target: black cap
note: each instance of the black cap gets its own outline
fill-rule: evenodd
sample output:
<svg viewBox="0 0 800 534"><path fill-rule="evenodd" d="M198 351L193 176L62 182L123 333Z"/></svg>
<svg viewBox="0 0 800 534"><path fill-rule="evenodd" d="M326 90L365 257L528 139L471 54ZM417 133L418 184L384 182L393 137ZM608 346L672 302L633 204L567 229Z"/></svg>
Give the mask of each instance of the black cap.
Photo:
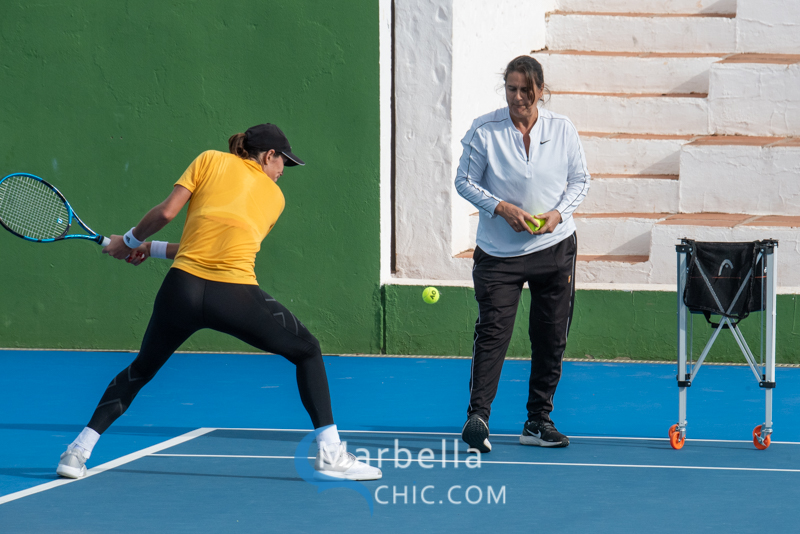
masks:
<svg viewBox="0 0 800 534"><path fill-rule="evenodd" d="M287 138L277 126L269 123L265 123L249 128L245 133L244 147L249 152L274 150L284 155L288 159L286 166L306 165L303 161L291 152L291 148Z"/></svg>

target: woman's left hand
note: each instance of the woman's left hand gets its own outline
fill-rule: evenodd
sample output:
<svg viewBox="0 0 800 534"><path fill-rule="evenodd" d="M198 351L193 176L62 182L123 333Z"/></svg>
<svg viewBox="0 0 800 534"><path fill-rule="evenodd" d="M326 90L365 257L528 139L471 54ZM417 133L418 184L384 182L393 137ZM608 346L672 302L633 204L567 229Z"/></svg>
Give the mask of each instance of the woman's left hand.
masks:
<svg viewBox="0 0 800 534"><path fill-rule="evenodd" d="M127 262L135 266L137 266L144 262L150 255L150 247L151 243L147 242L132 250L130 255L126 259Z"/></svg>
<svg viewBox="0 0 800 534"><path fill-rule="evenodd" d="M546 233L552 233L560 222L562 221L561 214L557 210L553 210L542 214L535 215L536 218L545 220L545 224L542 225L539 230L533 232L534 235L538 235Z"/></svg>

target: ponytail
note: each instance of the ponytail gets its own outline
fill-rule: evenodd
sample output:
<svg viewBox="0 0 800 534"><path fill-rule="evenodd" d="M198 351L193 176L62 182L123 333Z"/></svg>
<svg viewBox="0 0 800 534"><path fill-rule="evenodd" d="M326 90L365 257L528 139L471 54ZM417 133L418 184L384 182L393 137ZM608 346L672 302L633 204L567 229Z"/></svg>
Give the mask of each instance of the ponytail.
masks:
<svg viewBox="0 0 800 534"><path fill-rule="evenodd" d="M249 154L247 150L244 148L245 134L243 133L237 133L229 138L229 152L243 159L251 159L254 155Z"/></svg>

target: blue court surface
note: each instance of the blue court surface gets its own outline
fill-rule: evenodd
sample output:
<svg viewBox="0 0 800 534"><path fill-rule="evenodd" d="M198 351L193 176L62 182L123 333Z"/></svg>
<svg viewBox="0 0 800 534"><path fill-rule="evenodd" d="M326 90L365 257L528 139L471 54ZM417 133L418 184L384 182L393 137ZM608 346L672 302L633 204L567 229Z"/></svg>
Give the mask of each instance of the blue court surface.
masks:
<svg viewBox="0 0 800 534"><path fill-rule="evenodd" d="M754 449L751 429L764 420L764 395L747 366L707 366L702 369L689 392L688 441L681 451L672 450L666 437L669 426L677 421L676 364L566 362L552 417L560 430L570 436L573 444L563 450L521 446L517 438L524 420L529 363L507 360L490 422L493 451L478 458L459 439L467 402L470 360L460 359L325 356L336 421L350 451L382 467L384 478L373 482L320 482L312 479L313 434L295 387L294 367L276 355L176 354L138 397L130 409L102 437L88 463L91 476L75 482L54 475L59 456L85 424L110 379L133 359L134 354L0 350L0 407L0 434L5 452L0 458L0 533L55 532L106 533L159 532L452 532L456 531L597 532L750 532L764 528L772 532L800 532L797 510L800 492L800 368L777 368L773 442L765 452Z"/></svg>

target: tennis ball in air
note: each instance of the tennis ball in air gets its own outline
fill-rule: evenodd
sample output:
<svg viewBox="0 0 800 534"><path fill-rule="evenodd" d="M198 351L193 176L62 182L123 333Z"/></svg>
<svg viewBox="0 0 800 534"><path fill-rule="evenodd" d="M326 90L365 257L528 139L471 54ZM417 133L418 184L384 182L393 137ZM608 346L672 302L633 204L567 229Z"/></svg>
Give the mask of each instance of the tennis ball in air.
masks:
<svg viewBox="0 0 800 534"><path fill-rule="evenodd" d="M534 217L535 223L530 221L525 220L527 224L531 229L533 232L537 231L546 223L545 219L535 218Z"/></svg>
<svg viewBox="0 0 800 534"><path fill-rule="evenodd" d="M429 304L435 304L439 299L440 294L438 290L434 287L428 287L423 290L422 296L424 301Z"/></svg>

